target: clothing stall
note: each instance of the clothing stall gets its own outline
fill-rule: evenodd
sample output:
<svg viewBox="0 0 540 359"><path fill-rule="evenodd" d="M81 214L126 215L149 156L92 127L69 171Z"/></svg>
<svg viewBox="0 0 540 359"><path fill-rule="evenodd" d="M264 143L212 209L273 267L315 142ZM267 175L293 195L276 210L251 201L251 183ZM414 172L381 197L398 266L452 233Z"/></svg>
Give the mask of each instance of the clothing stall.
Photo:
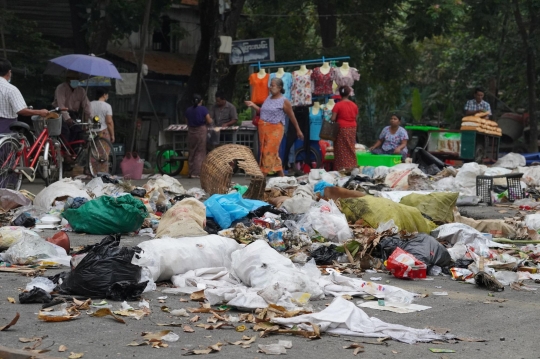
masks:
<svg viewBox="0 0 540 359"><path fill-rule="evenodd" d="M284 165L293 163L297 170L307 171L311 168L318 168L322 166L323 156L319 142L319 133L324 120L330 121L334 105L340 98L338 90L340 86L348 85L352 88L355 82L361 78L357 69L348 65L349 55L344 57L324 58L286 62L250 64L250 70L249 81L251 88L250 100L260 106L269 95L269 86L272 79L277 77L283 81L285 92L283 96L291 102L294 114L304 135L305 141L298 140L294 130L289 131L289 118L286 119L285 132L280 149L280 156ZM337 66L337 62L341 62L341 66ZM267 70L275 70L275 72L267 72Z"/></svg>

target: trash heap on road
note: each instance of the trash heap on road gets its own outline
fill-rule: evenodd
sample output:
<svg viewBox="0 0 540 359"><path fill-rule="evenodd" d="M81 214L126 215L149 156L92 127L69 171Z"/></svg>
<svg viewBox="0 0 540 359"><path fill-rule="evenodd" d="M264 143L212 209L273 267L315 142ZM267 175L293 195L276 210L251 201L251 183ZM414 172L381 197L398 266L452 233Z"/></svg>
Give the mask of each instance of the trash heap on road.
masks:
<svg viewBox="0 0 540 359"><path fill-rule="evenodd" d="M422 280L429 276L444 276L496 292L506 289L535 291L540 280L540 201L540 167L526 167L521 155L509 154L490 167L468 162L459 169L426 162L418 164L406 163L391 167L362 167L347 173L315 169L301 177L268 178L263 198L245 198L246 188L235 184L226 194L207 194L197 187L186 191L178 180L167 176L156 176L141 187L108 176L95 178L87 184L69 179L54 183L36 195L2 189L0 241L2 269L24 271L36 266L64 265L70 269L53 277L34 277L20 297L20 303L47 303L55 306L55 295L68 295L83 298L137 301L146 292L156 290L158 283L167 282L169 287L162 293L190 295L192 300L205 303L201 310L215 315L223 326L238 327L238 318L215 311L212 306L225 306L243 311L259 311L256 329L264 335L286 333L315 339L326 333L389 338L408 343L452 340L456 336L386 323L368 316L360 307L407 313L430 309L417 303L419 295L394 286L356 278L365 272L374 273L387 272L403 280ZM481 202L519 211L517 216L500 219L471 219L457 208L478 206ZM53 313L64 320L80 315L82 309L95 310L92 315L103 311L90 300L74 302L54 312L40 312L40 320L55 321ZM68 235L72 231L106 236L101 242L71 251ZM121 247L120 233L147 235L151 238L133 247ZM313 303L328 297L336 297L326 309L315 313ZM56 236L44 240L33 230L60 229ZM490 186L479 197L479 178L491 177ZM151 313L142 303L140 309L130 308L140 318ZM515 174L522 174L516 184L508 181ZM129 312L123 309L101 315ZM352 297L364 299L355 305ZM242 321L251 323L246 312Z"/></svg>

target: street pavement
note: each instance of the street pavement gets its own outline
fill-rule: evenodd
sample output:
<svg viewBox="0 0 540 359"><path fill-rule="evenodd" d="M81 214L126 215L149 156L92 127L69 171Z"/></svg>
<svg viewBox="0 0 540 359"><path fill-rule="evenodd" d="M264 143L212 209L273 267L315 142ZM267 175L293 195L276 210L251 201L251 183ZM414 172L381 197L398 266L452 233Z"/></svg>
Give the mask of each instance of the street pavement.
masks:
<svg viewBox="0 0 540 359"><path fill-rule="evenodd" d="M0 333L0 345L20 349L34 344L20 342L19 338L44 337L40 349L49 349L49 357L67 358L71 352L84 354L84 358L165 358L178 357L192 349L202 349L219 342L224 344L220 352L207 355L217 358L260 358L266 355L257 352L257 344L272 344L282 340L292 340L292 348L287 350L287 355L299 358L333 358L354 357L353 350L342 348L356 341L375 341L369 338L323 335L319 341L285 335L272 335L266 338L259 338L247 349L226 343L242 340L243 335L258 335L251 329L254 324L245 324L249 328L241 333L231 328L207 330L195 326L200 323L206 324L209 314L198 314L201 318L198 323L189 323L191 317L175 317L159 309L165 304L170 310L199 307L197 302L180 302L181 298L189 300L189 296L175 296L169 294L164 304L157 301L163 287L158 287L158 291L142 294L150 302L151 314L140 320L125 318L126 324L117 323L109 316L100 318L88 316L85 312L77 319L69 322L51 323L42 322L36 319L40 304L19 304L17 299L19 293L31 279L18 274L0 273L0 327L11 321L17 311L21 317L16 325ZM540 358L540 343L536 324L540 307L537 293L511 290L508 286L503 292L493 293L473 285L453 281L448 277L441 276L419 281L401 280L383 273L362 275L365 281L373 277L382 277L380 283L393 285L428 296L416 299L415 303L432 307L425 311L407 314L400 314L364 308L365 313L387 322L418 328L434 327L447 328L449 332L460 337L479 338L486 342L463 342L439 344L421 343L411 345L389 340L386 345L364 344L366 350L357 357L367 358ZM134 347L126 345L134 341L142 341L141 333L171 330L180 336L179 341L170 343L167 348L155 349L148 346ZM98 243L104 236L69 233L72 247ZM122 237L121 245L132 246L151 238L136 235ZM190 324L195 333L184 333L181 327L162 327L157 323L174 323ZM323 310L332 298L311 302L316 311ZM197 180L179 179L186 189L199 185ZM429 348L451 349L456 352L451 354L430 353ZM36 194L42 187L25 184L24 188ZM242 184L248 184L247 178L235 177L235 181ZM49 276L63 271L58 269L49 270L44 274ZM52 235L55 231L44 231L39 234L45 238ZM115 310L120 309L120 303L108 300ZM67 352L57 352L60 345L68 346ZM447 292L448 296L434 296L432 292ZM16 299L16 304L8 303L8 296ZM137 307L137 302L129 302L133 307ZM529 282L533 288L540 285Z"/></svg>

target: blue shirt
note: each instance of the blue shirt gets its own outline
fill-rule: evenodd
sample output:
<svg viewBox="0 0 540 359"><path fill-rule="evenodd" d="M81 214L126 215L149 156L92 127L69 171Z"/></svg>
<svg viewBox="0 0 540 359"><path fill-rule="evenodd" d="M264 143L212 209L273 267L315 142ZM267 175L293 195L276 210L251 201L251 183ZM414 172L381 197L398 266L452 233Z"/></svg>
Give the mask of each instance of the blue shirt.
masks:
<svg viewBox="0 0 540 359"><path fill-rule="evenodd" d="M186 111L185 116L186 117L188 126L193 127L198 127L202 126L206 124L206 120L205 119L206 117L209 113L207 108L201 105L200 106L194 107L193 106L189 107Z"/></svg>

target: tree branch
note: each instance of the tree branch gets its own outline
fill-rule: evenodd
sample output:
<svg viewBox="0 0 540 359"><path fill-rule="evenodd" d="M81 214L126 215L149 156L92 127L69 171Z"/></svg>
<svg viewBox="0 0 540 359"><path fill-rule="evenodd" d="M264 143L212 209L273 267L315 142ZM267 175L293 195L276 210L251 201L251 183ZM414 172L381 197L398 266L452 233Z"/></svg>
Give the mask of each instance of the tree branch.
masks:
<svg viewBox="0 0 540 359"><path fill-rule="evenodd" d="M514 7L513 11L514 13L514 17L515 17L519 32L525 45L528 47L528 42L529 44L527 31L524 24L519 5L519 0L512 0Z"/></svg>
<svg viewBox="0 0 540 359"><path fill-rule="evenodd" d="M527 0L527 4L530 16L529 32L529 36L533 36L531 35L536 31L538 23L538 11L537 11L533 8L533 4L531 0Z"/></svg>

